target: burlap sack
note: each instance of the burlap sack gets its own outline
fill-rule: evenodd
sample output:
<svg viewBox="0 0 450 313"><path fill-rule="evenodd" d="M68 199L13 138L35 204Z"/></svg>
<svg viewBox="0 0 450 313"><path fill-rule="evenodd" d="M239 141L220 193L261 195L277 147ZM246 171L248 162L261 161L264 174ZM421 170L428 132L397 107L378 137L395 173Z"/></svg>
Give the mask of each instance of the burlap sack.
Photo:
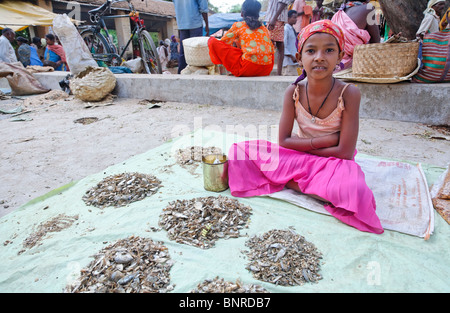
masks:
<svg viewBox="0 0 450 313"><path fill-rule="evenodd" d="M19 96L24 95L28 95L47 93L50 89L46 88L31 74L23 67L22 63L18 62L14 63L6 63L0 62L0 78L6 78L11 88L11 94Z"/></svg>
<svg viewBox="0 0 450 313"><path fill-rule="evenodd" d="M89 66L94 67L98 66L85 42L72 22L66 14L58 15L53 19L53 29L55 33L59 38L63 46L65 53L68 65L72 74L77 75L83 71Z"/></svg>
<svg viewBox="0 0 450 313"><path fill-rule="evenodd" d="M116 79L114 75L108 68L100 67L87 67L86 69L70 80L70 88L75 97L80 99L84 101L100 101L106 96L114 90L116 83Z"/></svg>

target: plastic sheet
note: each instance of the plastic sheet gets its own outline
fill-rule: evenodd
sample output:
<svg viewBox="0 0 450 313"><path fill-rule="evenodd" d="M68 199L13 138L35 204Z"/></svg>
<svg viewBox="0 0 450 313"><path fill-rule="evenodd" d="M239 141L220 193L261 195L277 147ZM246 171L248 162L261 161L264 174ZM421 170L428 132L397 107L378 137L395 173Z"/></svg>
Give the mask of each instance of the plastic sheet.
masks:
<svg viewBox="0 0 450 313"><path fill-rule="evenodd" d="M192 173L177 164L173 154L177 149L193 146L218 146L226 152L232 143L243 138L230 134L200 130L164 144L143 154L138 155L35 200L20 209L5 216L0 221L0 254L2 258L2 270L0 274L0 292L60 292L80 274L80 270L93 260L92 256L109 244L132 235L140 236L164 242L171 257L175 262L170 272L171 284L175 284L174 292L189 292L206 279L211 279L218 276L230 281L240 279L243 284L258 284L272 292L450 292L450 283L448 279L450 274L448 241L450 237L450 228L442 218L436 216L434 233L427 242L418 237L387 230L380 235L361 232L340 222L333 217L303 209L287 202L267 197L235 198L252 208L250 227L241 231L242 237L217 241L215 247L205 250L171 241L164 230L153 231L158 227L159 216L169 201L199 197L223 195L233 198L227 190L220 193L209 192L204 189L201 165ZM258 235L273 229L286 229L291 226L307 240L314 243L323 256L320 273L324 278L317 283L293 287L283 287L256 280L246 268L248 261L242 250L247 249L245 242L249 236ZM158 193L124 207L109 207L102 209L85 205L81 198L85 192L105 177L127 171L133 171L151 174L159 178L163 184ZM28 249L23 248L23 243L37 225L62 213L69 216L78 215L78 220L71 226L44 238L41 245ZM428 183L433 183L444 169L422 164Z"/></svg>

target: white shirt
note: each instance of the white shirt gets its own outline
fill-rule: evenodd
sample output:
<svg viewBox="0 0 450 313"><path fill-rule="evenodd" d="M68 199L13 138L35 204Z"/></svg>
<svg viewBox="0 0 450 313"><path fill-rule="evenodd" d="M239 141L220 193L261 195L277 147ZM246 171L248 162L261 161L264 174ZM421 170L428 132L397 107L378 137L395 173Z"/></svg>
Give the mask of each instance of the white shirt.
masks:
<svg viewBox="0 0 450 313"><path fill-rule="evenodd" d="M0 62L10 63L17 62L18 62L14 49L11 44L9 40L4 36L2 35L0 38Z"/></svg>
<svg viewBox="0 0 450 313"><path fill-rule="evenodd" d="M432 33L440 31L439 30L439 24L440 20L438 16L435 14L428 12L424 14L426 15L422 21L418 31L417 31L416 35L424 35L428 33Z"/></svg>
<svg viewBox="0 0 450 313"><path fill-rule="evenodd" d="M296 41L296 37L294 29L290 24L285 24L284 29L284 43L285 49L284 53L283 66L292 65L297 65L297 63L292 60L290 56L295 56L297 52Z"/></svg>

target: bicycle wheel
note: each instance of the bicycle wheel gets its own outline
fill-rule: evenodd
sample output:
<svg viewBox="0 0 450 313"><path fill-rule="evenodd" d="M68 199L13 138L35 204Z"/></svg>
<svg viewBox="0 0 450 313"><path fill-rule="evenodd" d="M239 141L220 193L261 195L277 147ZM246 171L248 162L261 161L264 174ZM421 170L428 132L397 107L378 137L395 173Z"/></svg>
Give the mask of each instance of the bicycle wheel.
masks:
<svg viewBox="0 0 450 313"><path fill-rule="evenodd" d="M145 69L148 74L161 74L162 72L160 60L154 43L149 33L144 29L139 35L139 42L141 57L143 61Z"/></svg>
<svg viewBox="0 0 450 313"><path fill-rule="evenodd" d="M119 58L115 55L115 51L110 47L106 39L103 35L99 33L95 33L91 30L83 30L80 35L86 44L93 57L101 67L102 65L111 66L115 66L120 65L121 61L120 56Z"/></svg>

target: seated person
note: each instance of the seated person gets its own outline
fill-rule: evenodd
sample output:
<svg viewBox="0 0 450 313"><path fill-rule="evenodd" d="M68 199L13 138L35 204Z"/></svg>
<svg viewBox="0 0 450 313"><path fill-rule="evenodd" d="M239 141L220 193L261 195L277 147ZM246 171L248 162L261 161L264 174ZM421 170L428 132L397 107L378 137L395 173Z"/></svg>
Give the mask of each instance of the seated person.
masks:
<svg viewBox="0 0 450 313"><path fill-rule="evenodd" d="M45 49L42 45L41 38L39 37L33 37L32 42L30 45L32 47L36 49L38 56L41 62L44 60L44 55Z"/></svg>
<svg viewBox="0 0 450 313"><path fill-rule="evenodd" d="M368 23L368 16L374 13L375 8L370 3L369 5L370 0L365 0L363 1L354 1L345 3L337 13L332 17L332 22L341 27L344 32L345 38L345 54L342 63L344 69L351 67L352 64L353 52L356 45L371 43L380 43L380 32L377 23Z"/></svg>
<svg viewBox="0 0 450 313"><path fill-rule="evenodd" d="M30 65L30 60L31 48L29 44L27 39L21 36L20 35L17 39L18 46L17 52L19 61L23 64L24 67Z"/></svg>
<svg viewBox="0 0 450 313"><path fill-rule="evenodd" d="M19 45L18 52L20 62L26 67L29 65L32 65L43 66L43 64L39 57L38 53L35 47L35 45L29 45L27 39L23 37L19 37L18 36L17 41Z"/></svg>
<svg viewBox="0 0 450 313"><path fill-rule="evenodd" d="M234 23L219 41L212 36L208 42L209 52L211 59L214 64L223 64L224 67L235 76L267 76L271 73L274 63L274 56L275 50L271 41L268 29L259 21L259 13L262 6L257 0L247 0L243 3L241 15L244 21ZM234 48L233 44L237 45Z"/></svg>
<svg viewBox="0 0 450 313"><path fill-rule="evenodd" d="M44 60L43 64L46 66L52 66L57 71L69 71L66 60L65 53L61 45L56 44L56 37L52 34L47 34L45 37L47 44L46 49L44 55Z"/></svg>
<svg viewBox="0 0 450 313"><path fill-rule="evenodd" d="M440 16L442 14L445 7L445 0L430 0L428 3L427 8L424 12L424 17L418 30L416 33L416 36L421 39L423 39L424 35L430 33L439 32Z"/></svg>

